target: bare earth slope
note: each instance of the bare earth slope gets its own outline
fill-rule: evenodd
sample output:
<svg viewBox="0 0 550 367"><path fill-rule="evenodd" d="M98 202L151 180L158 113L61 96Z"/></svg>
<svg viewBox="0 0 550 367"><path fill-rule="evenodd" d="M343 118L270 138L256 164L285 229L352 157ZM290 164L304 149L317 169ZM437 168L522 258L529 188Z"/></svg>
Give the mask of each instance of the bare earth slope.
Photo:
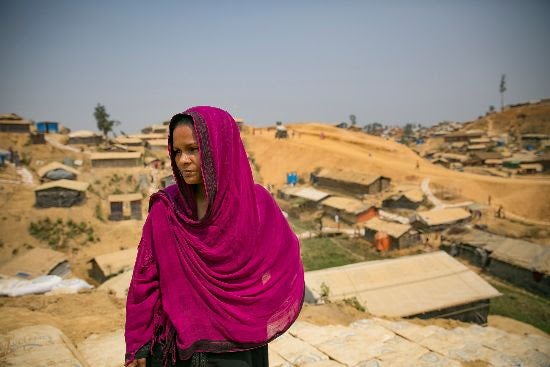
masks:
<svg viewBox="0 0 550 367"><path fill-rule="evenodd" d="M504 178L477 175L449 170L432 164L422 159L406 146L374 136L362 133L339 129L329 125L314 123L288 125L290 139L274 139L274 131L256 129L254 134L249 133L244 136L248 151L254 158L264 183L279 187L284 184L287 172L294 171L307 181L311 172L320 167L333 168L340 168L353 171L383 175L391 178L395 182L419 183L425 178L430 178L431 184L449 189L465 199L486 203L490 194L494 205L503 205L507 213L540 222L548 222L550 217L550 206L547 200L540 200L550 196L550 180ZM415 168L418 160L419 168ZM325 136L322 140L321 133Z"/></svg>

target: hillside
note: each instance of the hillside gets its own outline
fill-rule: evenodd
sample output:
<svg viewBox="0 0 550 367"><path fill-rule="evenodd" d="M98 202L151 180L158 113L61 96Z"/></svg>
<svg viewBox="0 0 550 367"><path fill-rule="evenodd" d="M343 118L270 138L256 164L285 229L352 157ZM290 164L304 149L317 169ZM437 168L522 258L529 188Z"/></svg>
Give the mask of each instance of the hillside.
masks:
<svg viewBox="0 0 550 367"><path fill-rule="evenodd" d="M525 104L521 104L508 107L501 112L496 112L490 113L476 120L464 124L463 130L470 130L479 129L487 131L489 136L505 133L514 134L525 134L529 133L550 135L550 102L541 102L543 103Z"/></svg>
<svg viewBox="0 0 550 367"><path fill-rule="evenodd" d="M318 123L298 123L286 125L290 132L288 139L275 139L274 132L267 129L255 129L254 134L250 133L245 134L244 138L248 151L253 157L265 185L270 184L277 188L285 183L287 172L296 171L299 177L307 182L311 172L320 167L339 169L383 175L392 178L394 183L411 183L420 184L424 178L430 178L432 187L450 191L462 199L485 203L491 194L493 205L503 205L507 212L521 217L538 221L547 221L550 216L550 204L539 198L550 196L550 180L520 178L503 178L452 171L424 160L406 146L382 138ZM415 168L419 161L419 169ZM325 136L321 140L321 133Z"/></svg>

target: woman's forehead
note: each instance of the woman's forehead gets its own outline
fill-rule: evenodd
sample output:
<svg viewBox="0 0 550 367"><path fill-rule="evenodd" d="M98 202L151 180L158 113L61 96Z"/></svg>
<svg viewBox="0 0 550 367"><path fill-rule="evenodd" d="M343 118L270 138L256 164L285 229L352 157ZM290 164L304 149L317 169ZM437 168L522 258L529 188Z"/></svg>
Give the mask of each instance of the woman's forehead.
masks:
<svg viewBox="0 0 550 367"><path fill-rule="evenodd" d="M196 139L194 131L192 127L186 124L184 125L180 125L175 128L173 134L173 141L174 145L179 144L185 144L196 143Z"/></svg>

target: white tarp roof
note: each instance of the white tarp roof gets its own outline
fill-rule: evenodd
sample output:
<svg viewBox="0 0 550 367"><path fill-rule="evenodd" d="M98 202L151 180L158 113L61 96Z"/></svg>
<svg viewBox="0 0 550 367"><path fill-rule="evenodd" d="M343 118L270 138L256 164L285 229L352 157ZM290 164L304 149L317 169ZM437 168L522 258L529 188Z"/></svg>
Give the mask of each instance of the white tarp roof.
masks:
<svg viewBox="0 0 550 367"><path fill-rule="evenodd" d="M323 282L329 289L329 299L341 299L355 297L372 314L377 316L404 317L499 296L500 293L479 276L443 251L431 253L404 257L394 259L365 262L321 270L306 272L305 276L307 289L312 293L313 297L318 298L321 293L321 286Z"/></svg>

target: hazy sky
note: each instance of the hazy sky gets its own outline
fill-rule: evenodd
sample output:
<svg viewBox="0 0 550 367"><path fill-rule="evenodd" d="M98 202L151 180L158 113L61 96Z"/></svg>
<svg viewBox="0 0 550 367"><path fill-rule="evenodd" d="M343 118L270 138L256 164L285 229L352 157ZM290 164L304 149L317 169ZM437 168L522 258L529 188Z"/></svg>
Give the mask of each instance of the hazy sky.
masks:
<svg viewBox="0 0 550 367"><path fill-rule="evenodd" d="M500 106L499 84L502 73L508 77L505 104L550 97L550 1L256 1L52 1L0 0L0 70L1 74L0 113L13 112L37 121L58 121L72 129L97 129L92 110L98 102L104 104L111 116L123 123L116 129L134 133L146 125L160 122L193 105L213 105L221 107L252 125L267 125L279 121L349 121L349 114L355 114L360 125L376 121L386 124L424 123L429 125L443 120L466 121L484 113L490 105Z"/></svg>

